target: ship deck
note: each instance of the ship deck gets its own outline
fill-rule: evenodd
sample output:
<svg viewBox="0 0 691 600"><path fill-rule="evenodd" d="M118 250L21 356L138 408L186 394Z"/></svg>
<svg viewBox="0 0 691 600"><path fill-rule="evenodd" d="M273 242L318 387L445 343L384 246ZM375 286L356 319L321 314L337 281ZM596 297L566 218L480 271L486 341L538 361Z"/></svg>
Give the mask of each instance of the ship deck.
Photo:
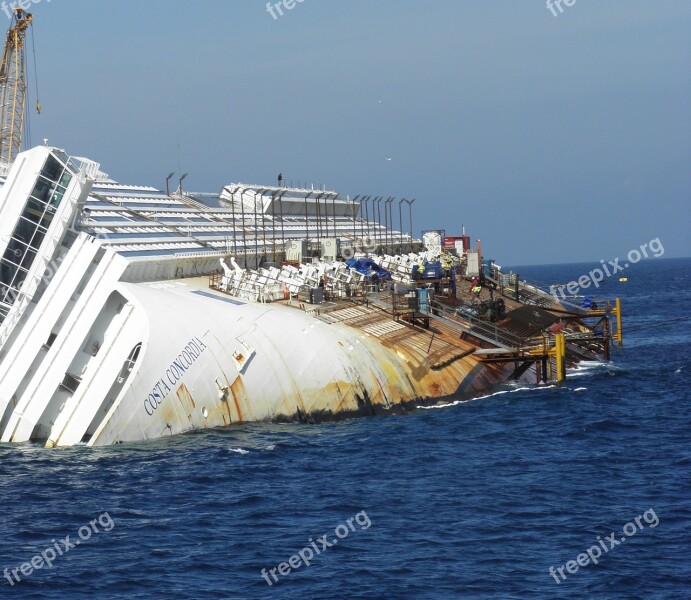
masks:
<svg viewBox="0 0 691 600"><path fill-rule="evenodd" d="M327 324L343 326L356 330L363 336L371 336L385 346L395 349L403 359L427 370L436 370L472 354L478 349L477 344L461 339L464 329L449 320L432 318L428 328L392 317L390 293L371 294L365 301L339 300L325 302L317 305L300 302L295 299L275 302L270 304L300 311ZM145 284L160 287L174 286L178 291L183 285L192 293L202 293L225 301L232 297L209 287L209 277L205 276ZM244 303L233 298L233 303Z"/></svg>

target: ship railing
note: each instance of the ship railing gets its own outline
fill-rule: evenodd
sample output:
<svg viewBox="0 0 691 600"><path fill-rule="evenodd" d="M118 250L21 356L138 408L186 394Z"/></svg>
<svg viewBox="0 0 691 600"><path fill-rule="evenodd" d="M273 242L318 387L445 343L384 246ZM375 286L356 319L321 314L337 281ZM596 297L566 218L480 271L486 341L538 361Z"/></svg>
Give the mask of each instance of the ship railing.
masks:
<svg viewBox="0 0 691 600"><path fill-rule="evenodd" d="M593 294L577 295L569 295L560 293L556 290L563 286L547 283L530 278L521 277L517 274L504 274L494 269L491 276L485 276L485 279L495 284L501 292L503 296L516 299L516 286L518 286L518 300L524 304L532 304L549 308L556 305L560 305L571 312L585 315L590 309L582 304L577 303L577 299L582 299L587 296L593 300L599 306L614 305L615 298L600 296Z"/></svg>
<svg viewBox="0 0 691 600"><path fill-rule="evenodd" d="M524 339L501 327L491 322L482 320L470 315L459 315L455 310L444 305L435 300L427 300L428 311L437 316L442 316L451 321L469 335L476 337L505 348L519 349L523 345Z"/></svg>
<svg viewBox="0 0 691 600"><path fill-rule="evenodd" d="M484 281L490 283L498 291L501 296L506 297L526 305L532 305L547 308L553 304L553 298L546 292L536 285L531 284L525 279L521 280L518 274L505 274L494 268L491 275L484 274Z"/></svg>

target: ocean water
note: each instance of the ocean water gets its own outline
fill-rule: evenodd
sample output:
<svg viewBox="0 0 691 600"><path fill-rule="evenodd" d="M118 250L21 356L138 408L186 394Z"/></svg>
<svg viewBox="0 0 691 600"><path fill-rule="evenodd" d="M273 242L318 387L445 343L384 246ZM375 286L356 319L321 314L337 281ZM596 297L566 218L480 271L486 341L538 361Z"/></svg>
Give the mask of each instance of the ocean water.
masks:
<svg viewBox="0 0 691 600"><path fill-rule="evenodd" d="M0 580L1 598L540 598L691 598L689 526L691 496L689 310L691 306L691 259L649 259L627 269L628 283L608 278L599 291L623 298L625 347L614 352L611 365L586 364L571 372L564 385L539 387L507 386L484 398L398 416L359 419L324 425L247 425L116 447L47 450L30 444L0 446L0 569L8 569ZM521 274L542 281L566 283L598 265L586 264L518 268ZM36 569L12 579L12 571L35 558Z"/></svg>

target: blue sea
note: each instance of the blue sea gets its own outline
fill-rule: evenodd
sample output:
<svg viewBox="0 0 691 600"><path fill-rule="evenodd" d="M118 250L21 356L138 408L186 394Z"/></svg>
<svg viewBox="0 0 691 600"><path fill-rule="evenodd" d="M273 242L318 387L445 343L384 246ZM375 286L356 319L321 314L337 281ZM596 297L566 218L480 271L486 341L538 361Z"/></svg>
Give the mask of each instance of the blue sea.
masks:
<svg viewBox="0 0 691 600"><path fill-rule="evenodd" d="M365 418L323 425L246 425L115 447L47 450L31 444L0 446L0 569L7 569L0 581L1 598L192 598L326 598L330 599L507 598L691 598L690 498L691 452L690 355L691 259L650 258L603 282L599 295L623 298L625 348L614 350L610 365L587 364L570 371L565 384L537 387L508 385L483 398L399 416ZM524 277L563 284L591 271L598 263L514 268Z"/></svg>

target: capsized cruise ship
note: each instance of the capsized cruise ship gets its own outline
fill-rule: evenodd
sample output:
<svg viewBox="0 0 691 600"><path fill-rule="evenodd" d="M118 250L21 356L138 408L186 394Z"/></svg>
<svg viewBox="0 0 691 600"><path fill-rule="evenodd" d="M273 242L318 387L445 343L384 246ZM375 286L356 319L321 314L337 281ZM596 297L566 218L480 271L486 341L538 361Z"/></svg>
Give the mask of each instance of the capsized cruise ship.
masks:
<svg viewBox="0 0 691 600"><path fill-rule="evenodd" d="M156 438L198 429L261 420L311 422L347 416L390 412L450 397L473 397L508 379L539 381L563 372L564 350L559 353L559 333L546 339L543 333L561 317L548 311L551 301L546 293L529 307L517 290L503 327L431 308L406 283L413 284L411 265L420 261L419 241L393 228L392 199L384 201L385 221L361 213L369 206L324 190L231 184L215 195L185 194L181 183L176 191L118 184L101 171L98 163L43 145L17 155L0 193L0 442L40 442L48 446L101 445ZM377 256L399 283L382 286L344 263L342 258ZM592 357L603 349L576 328L573 335L584 339L572 359ZM381 216L381 196L368 207ZM542 335L542 350L533 343L536 334Z"/></svg>
<svg viewBox="0 0 691 600"><path fill-rule="evenodd" d="M190 194L183 191L184 174L171 194L169 175L164 191L149 187L122 185L110 179L96 162L44 145L22 152L27 87L24 42L34 16L15 6L0 68L0 377L0 442L39 442L48 446L101 445L157 438L197 429L264 420L307 422L404 410L450 397L467 398L489 391L501 381L563 381L567 362L608 357L610 341L621 340L621 306L561 306L543 290L482 261L481 248L471 249L468 236L446 239L442 232L427 232L421 241L413 239L412 200L398 200L399 231L394 230L394 197L345 197L326 189L292 188L279 176L277 186L227 185L219 194ZM403 233L403 202L409 212L409 235Z"/></svg>

